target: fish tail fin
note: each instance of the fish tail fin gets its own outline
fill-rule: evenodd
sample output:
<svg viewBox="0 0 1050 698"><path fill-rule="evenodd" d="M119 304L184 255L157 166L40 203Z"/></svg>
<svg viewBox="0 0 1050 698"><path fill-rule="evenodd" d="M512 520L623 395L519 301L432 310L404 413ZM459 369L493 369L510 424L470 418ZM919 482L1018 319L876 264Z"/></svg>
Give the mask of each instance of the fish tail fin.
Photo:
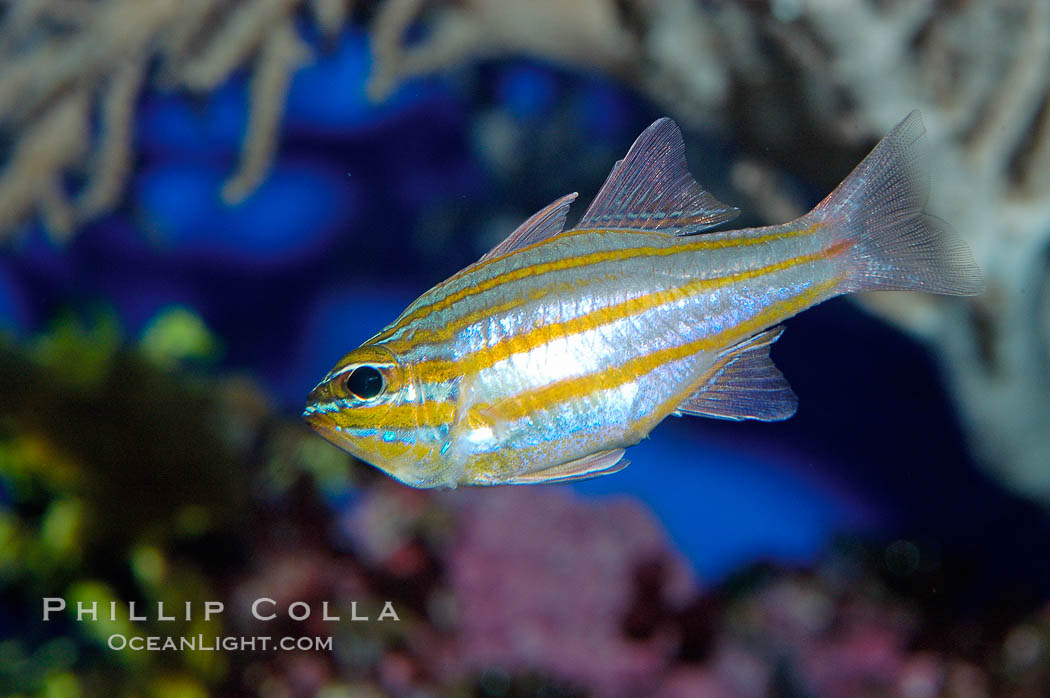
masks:
<svg viewBox="0 0 1050 698"><path fill-rule="evenodd" d="M929 189L929 175L925 168L925 131L919 111L915 110L886 135L846 179L807 216L819 223L841 244L844 280L840 292L884 290L915 290L948 295L977 295L984 291L983 276L968 246L945 221L924 212Z"/></svg>

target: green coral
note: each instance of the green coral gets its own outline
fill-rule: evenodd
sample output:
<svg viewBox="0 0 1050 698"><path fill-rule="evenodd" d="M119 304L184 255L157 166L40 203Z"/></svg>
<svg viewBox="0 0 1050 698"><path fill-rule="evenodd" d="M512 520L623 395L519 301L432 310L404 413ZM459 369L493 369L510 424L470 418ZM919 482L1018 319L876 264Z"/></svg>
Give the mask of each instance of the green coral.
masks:
<svg viewBox="0 0 1050 698"><path fill-rule="evenodd" d="M148 327L138 348L127 343L113 312L95 311L82 318L70 314L21 348L0 343L0 393L23 397L0 405L0 579L6 599L24 627L0 643L0 694L52 696L115 694L168 696L207 695L226 678L227 660L218 652L146 652L106 647L110 635L223 635L222 617L185 619L178 611L189 600L199 609L204 600L223 598L200 561L179 552L234 522L244 510L244 463L215 434L216 412L206 379L191 380L171 373L181 362L208 359L217 346L198 317L184 307L164 311ZM38 622L43 597L63 597L68 607L45 624ZM153 620L131 622L127 616L127 601L133 600ZM164 603L175 622L155 621L158 602ZM93 608L97 620L77 621L79 603L88 615ZM117 616L110 619L110 601L116 602Z"/></svg>
<svg viewBox="0 0 1050 698"><path fill-rule="evenodd" d="M214 358L218 351L218 342L197 313L184 306L172 306L158 313L143 331L139 345L143 355L161 367L172 369L182 362L193 361L202 361Z"/></svg>

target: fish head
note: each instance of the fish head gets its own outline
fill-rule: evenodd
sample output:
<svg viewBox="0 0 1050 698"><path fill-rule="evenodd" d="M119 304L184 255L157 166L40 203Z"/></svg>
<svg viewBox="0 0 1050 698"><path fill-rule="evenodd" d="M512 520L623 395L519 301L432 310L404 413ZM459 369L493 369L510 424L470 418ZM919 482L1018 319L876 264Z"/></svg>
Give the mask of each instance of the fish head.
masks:
<svg viewBox="0 0 1050 698"><path fill-rule="evenodd" d="M401 363L395 355L382 345L364 345L344 356L308 396L308 404L302 415L313 429L326 439L358 458L372 464L403 483L416 487L432 487L438 485L431 464L431 448L416 439L420 419L418 387L412 377L411 367Z"/></svg>

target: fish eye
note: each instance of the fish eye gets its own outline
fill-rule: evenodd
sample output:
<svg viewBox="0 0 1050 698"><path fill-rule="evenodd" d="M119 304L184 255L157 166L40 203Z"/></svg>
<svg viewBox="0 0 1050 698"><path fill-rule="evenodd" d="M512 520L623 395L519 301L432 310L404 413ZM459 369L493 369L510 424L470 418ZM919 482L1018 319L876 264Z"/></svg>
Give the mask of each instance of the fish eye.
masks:
<svg viewBox="0 0 1050 698"><path fill-rule="evenodd" d="M374 367L365 365L355 368L347 377L345 383L346 389L353 395L362 400L372 399L380 394L384 388L384 381L381 372Z"/></svg>

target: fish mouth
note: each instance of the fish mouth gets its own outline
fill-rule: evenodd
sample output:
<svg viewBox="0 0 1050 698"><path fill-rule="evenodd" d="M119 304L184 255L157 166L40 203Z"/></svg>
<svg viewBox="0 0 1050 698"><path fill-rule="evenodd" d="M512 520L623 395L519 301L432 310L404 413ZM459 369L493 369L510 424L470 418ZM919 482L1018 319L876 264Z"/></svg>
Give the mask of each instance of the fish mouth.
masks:
<svg viewBox="0 0 1050 698"><path fill-rule="evenodd" d="M314 432L329 442L341 447L345 448L344 442L346 441L333 415L318 408L316 404L312 403L307 405L302 414L304 420Z"/></svg>
<svg viewBox="0 0 1050 698"><path fill-rule="evenodd" d="M330 417L321 411L315 403L308 403L300 416L311 425L316 425L321 423L326 420L330 421Z"/></svg>
<svg viewBox="0 0 1050 698"><path fill-rule="evenodd" d="M335 431L336 422L333 415L339 410L339 406L331 394L327 380L315 387L307 397L307 404L301 416L311 427L323 435L328 436L328 433Z"/></svg>
<svg viewBox="0 0 1050 698"><path fill-rule="evenodd" d="M334 427L334 420L329 416L319 410L316 404L310 402L303 411L301 416L312 428L320 432L324 429Z"/></svg>

